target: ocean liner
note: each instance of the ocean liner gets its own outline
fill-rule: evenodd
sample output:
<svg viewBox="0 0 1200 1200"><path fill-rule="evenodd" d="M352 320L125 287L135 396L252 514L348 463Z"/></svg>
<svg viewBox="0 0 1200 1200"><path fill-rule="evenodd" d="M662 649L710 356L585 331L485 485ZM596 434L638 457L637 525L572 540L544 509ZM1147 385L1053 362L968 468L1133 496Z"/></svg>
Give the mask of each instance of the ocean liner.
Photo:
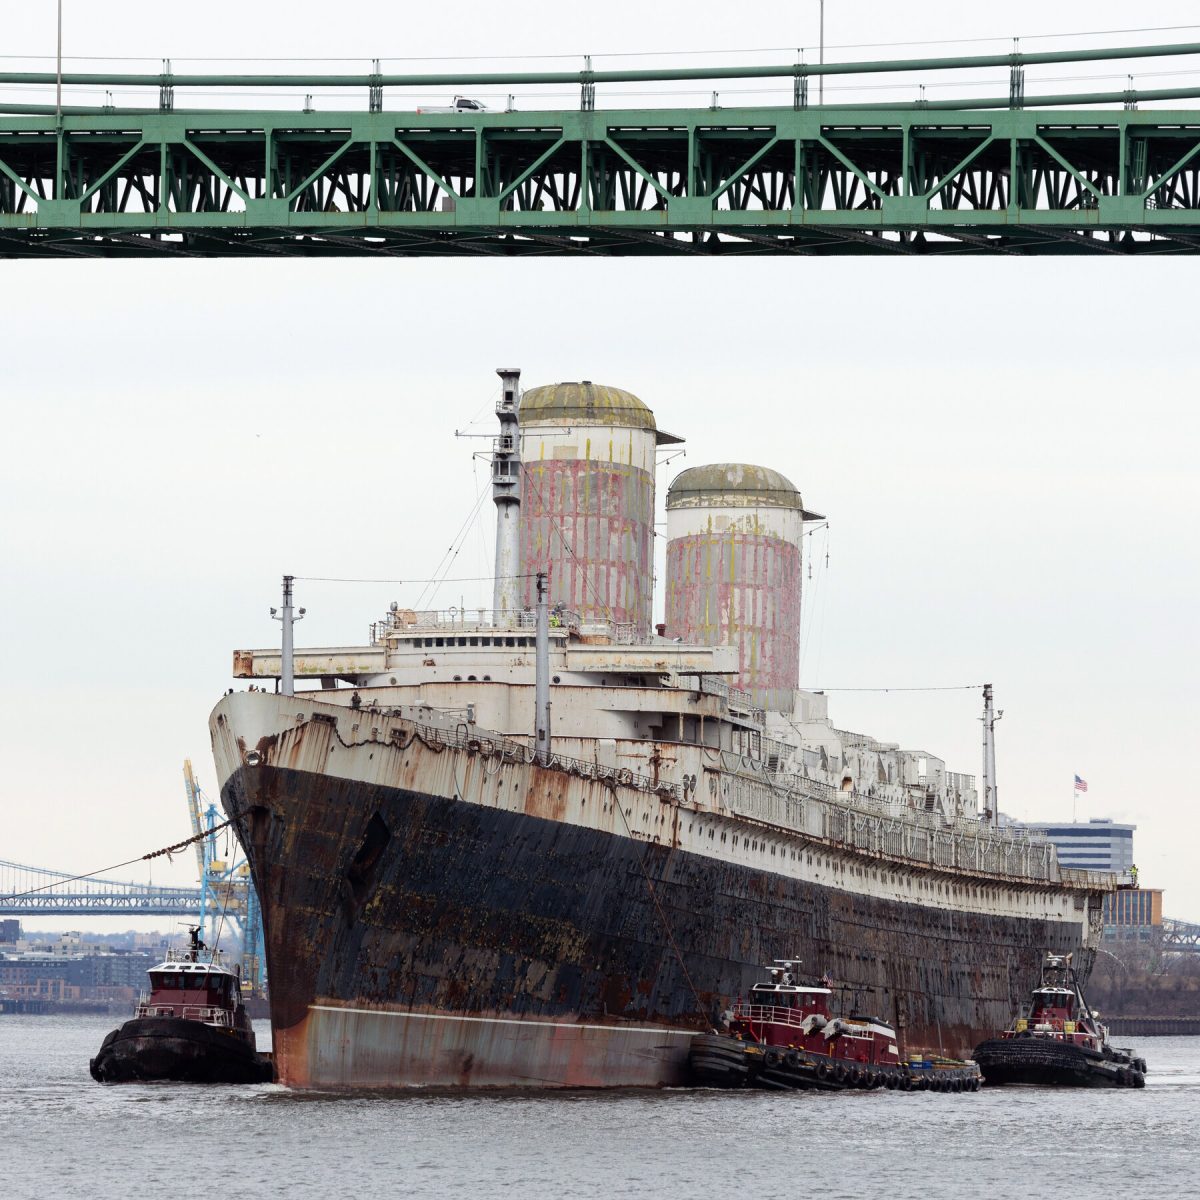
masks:
<svg viewBox="0 0 1200 1200"><path fill-rule="evenodd" d="M829 979L842 1009L875 1013L895 1027L902 1049L962 1056L1007 1017L1046 953L1069 954L1086 977L1110 877L1060 869L1051 843L996 820L990 688L984 699L984 790L934 756L836 728L823 694L798 688L803 537L819 516L805 509L799 491L774 469L727 463L684 469L668 488L665 622L652 626L655 475L660 447L680 441L658 429L651 410L628 391L582 382L520 390L518 370L503 369L490 471L497 526L495 583L490 610L415 611L394 604L362 645L294 650L291 577L285 579L281 648L234 652L234 678L252 682L220 700L209 721L223 804L243 843L263 910L276 1070L281 1083L304 1087L667 1085L683 1080L689 1043L754 984L762 962L798 958Z"/></svg>

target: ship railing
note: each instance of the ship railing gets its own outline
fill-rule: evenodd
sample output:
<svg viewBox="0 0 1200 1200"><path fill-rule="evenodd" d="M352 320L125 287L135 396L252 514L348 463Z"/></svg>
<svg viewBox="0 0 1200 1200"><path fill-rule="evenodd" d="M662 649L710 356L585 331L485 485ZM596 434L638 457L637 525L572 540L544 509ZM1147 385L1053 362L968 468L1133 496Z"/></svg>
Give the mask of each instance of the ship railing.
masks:
<svg viewBox="0 0 1200 1200"><path fill-rule="evenodd" d="M1061 868L1060 873L1063 881L1091 889L1106 890L1115 890L1118 882L1116 873L1075 868Z"/></svg>
<svg viewBox="0 0 1200 1200"><path fill-rule="evenodd" d="M139 1019L148 1018L175 1017L175 1006L169 1005L161 1005L139 1004L135 1013L135 1018Z"/></svg>
<svg viewBox="0 0 1200 1200"><path fill-rule="evenodd" d="M217 1006L187 1005L182 1008L182 1018L202 1022L206 1024L231 1027L233 1026L232 1014L226 1009Z"/></svg>
<svg viewBox="0 0 1200 1200"><path fill-rule="evenodd" d="M695 673L680 673L677 677L679 687L709 695L714 695L724 700L726 707L740 715L747 716L755 723L761 726L765 724L766 714L764 709L755 705L752 694L744 690L735 688L723 680L708 675Z"/></svg>
<svg viewBox="0 0 1200 1200"><path fill-rule="evenodd" d="M1042 882L1072 882L1078 886L1108 888L1102 873L1084 872L1060 873L1051 843L1013 825L997 828L967 821L948 822L939 814L900 809L855 793L844 793L822 783L793 776L799 787L778 786L782 776L759 778L730 771L721 794L720 807L786 831L817 837L832 843L933 868L974 871ZM668 782L628 769L554 753L547 767L684 802L695 784ZM447 746L516 762L533 763L535 756L531 744L485 733L464 722L448 727L415 722L423 737Z"/></svg>
<svg viewBox="0 0 1200 1200"><path fill-rule="evenodd" d="M773 1006L746 1004L738 1002L732 1011L732 1019L748 1021L752 1026L770 1024L787 1026L800 1029L804 1018L803 1009Z"/></svg>
<svg viewBox="0 0 1200 1200"><path fill-rule="evenodd" d="M878 740L868 735L836 729L834 730L843 746L849 748L868 748L877 750L881 747Z"/></svg>
<svg viewBox="0 0 1200 1200"><path fill-rule="evenodd" d="M1061 878L1053 848L1048 841L1011 826L998 828L966 820L947 821L940 813L907 809L852 792L841 792L821 782L781 773L755 775L736 770L736 764L723 763L729 775L721 787L721 805L728 810L778 828L820 838L828 842L937 869L976 871L1041 882L1056 882ZM1082 878L1075 881L1079 886L1095 886L1094 882Z"/></svg>
<svg viewBox="0 0 1200 1200"><path fill-rule="evenodd" d="M480 730L463 722L451 728L414 721L414 726L424 739L446 746L506 761L534 763L536 753L530 744ZM545 764L548 768L565 771L585 779L603 780L616 785L682 801L687 794L683 784L659 780L626 767L611 766L553 753Z"/></svg>
<svg viewBox="0 0 1200 1200"><path fill-rule="evenodd" d="M714 695L728 701L731 689L729 684L722 680L713 676L700 674L696 675L680 674L679 679L695 679L695 686L690 688L703 694Z"/></svg>
<svg viewBox="0 0 1200 1200"><path fill-rule="evenodd" d="M389 635L399 635L428 630L437 633L492 633L505 630L535 631L536 627L536 610L530 607L513 612L496 611L486 608L452 607L444 610L421 610L398 608L391 610L383 620L372 623L369 629L371 644L378 645L386 641ZM562 606L555 606L550 609L549 622L552 633L563 629L582 637L602 638L619 645L652 644L657 639L639 631L636 623L588 617Z"/></svg>

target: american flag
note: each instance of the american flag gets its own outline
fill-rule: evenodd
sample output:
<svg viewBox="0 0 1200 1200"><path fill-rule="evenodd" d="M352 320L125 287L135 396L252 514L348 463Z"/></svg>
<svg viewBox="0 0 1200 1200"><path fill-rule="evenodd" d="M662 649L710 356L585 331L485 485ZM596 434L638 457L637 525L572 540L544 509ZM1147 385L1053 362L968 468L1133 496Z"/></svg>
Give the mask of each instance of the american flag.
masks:
<svg viewBox="0 0 1200 1200"><path fill-rule="evenodd" d="M1087 792L1088 789L1088 785L1086 781L1076 774L1074 777L1074 790L1078 792Z"/></svg>

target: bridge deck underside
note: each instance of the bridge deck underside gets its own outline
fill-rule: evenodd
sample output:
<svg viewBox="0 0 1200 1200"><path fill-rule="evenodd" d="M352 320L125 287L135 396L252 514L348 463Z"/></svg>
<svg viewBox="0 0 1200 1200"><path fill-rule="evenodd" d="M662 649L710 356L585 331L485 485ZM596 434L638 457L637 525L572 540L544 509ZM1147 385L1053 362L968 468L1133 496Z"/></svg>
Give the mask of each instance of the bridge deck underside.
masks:
<svg viewBox="0 0 1200 1200"><path fill-rule="evenodd" d="M872 112L866 117L825 109L721 109L612 112L499 113L470 118L392 113L289 114L256 112L120 114L0 117L0 257L87 256L701 254L1191 253L1200 248L1200 111L1120 111Z"/></svg>

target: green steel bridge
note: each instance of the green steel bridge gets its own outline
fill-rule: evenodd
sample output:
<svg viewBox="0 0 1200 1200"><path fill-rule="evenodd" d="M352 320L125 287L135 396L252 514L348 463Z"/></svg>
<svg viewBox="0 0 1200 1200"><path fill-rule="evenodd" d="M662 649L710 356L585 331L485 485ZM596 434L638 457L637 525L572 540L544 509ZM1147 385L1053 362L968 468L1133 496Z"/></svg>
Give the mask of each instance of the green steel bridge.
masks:
<svg viewBox="0 0 1200 1200"><path fill-rule="evenodd" d="M1146 106L1200 101L1200 87L1029 96L1024 75L1029 65L1200 56L1200 43L861 63L531 73L266 75L145 74L0 72L0 88L59 88L55 105L0 102L0 258L50 257L773 254L1183 254L1200 250L1200 108ZM974 99L843 105L810 104L811 83L823 77L999 67L1008 74L1008 94ZM708 107L626 109L597 107L597 92L612 83L700 81L715 85L730 80L773 79L791 88L791 103L768 107ZM467 113L384 108L385 88L578 86L578 108ZM362 108L338 111L182 108L176 94L215 86L271 98L281 87L361 89ZM156 88L159 103L143 108L62 104L62 88Z"/></svg>

